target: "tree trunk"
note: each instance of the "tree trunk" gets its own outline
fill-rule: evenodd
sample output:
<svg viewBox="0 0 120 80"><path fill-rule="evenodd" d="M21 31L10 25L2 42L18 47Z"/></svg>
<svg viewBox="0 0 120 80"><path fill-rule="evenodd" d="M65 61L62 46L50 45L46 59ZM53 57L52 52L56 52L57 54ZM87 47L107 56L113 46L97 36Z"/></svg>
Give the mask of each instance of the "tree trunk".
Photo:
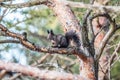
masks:
<svg viewBox="0 0 120 80"><path fill-rule="evenodd" d="M80 36L80 29L81 27L78 20L77 19L74 14L70 7L64 4L59 0L51 0L52 4L50 5L49 5L56 15L56 16L62 24L67 30L75 30ZM82 76L83 80L98 80L96 79L98 71L96 74L95 68L96 70L96 66L95 63L96 65L94 58L90 56L83 56L85 57L81 56L82 55L78 53L79 55L77 55L80 61L80 76Z"/></svg>

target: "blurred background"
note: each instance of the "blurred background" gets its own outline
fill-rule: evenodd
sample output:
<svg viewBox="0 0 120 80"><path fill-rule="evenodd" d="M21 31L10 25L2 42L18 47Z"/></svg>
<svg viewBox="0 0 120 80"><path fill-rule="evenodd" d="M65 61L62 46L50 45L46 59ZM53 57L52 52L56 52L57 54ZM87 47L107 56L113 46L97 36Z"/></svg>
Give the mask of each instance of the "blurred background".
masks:
<svg viewBox="0 0 120 80"><path fill-rule="evenodd" d="M64 30L63 26L60 25L60 23L53 12L47 7L43 5L38 5L40 6L36 6L25 8L19 8L14 9L6 8L0 8L0 16L3 16L0 21L4 25L11 31L22 34L23 32L27 32L28 36L27 35L28 40L40 46L46 47L50 47L51 43L47 40L46 35L47 37L47 30L49 29L53 29L53 31L57 34L64 34ZM62 55L56 54L52 55L47 53L40 53L33 51L30 50L26 48L20 44L12 43L0 43L0 59L7 61L19 63L23 65L30 65L35 66L41 69L56 70L61 71L65 71L70 73L79 74L79 61L78 61L76 56L70 55ZM120 29L110 40L108 43L109 49L109 53L112 54L116 46L120 40ZM120 80L120 75L119 77L120 71L120 58L111 68L111 74L112 80ZM72 8L72 9L80 22L81 24L84 15L86 11L86 9ZM119 5L120 7L120 0L111 0L109 4L107 5L112 5L116 6ZM111 14L115 19L116 17L116 22L120 24L120 14L115 13L111 13ZM24 2L33 1L35 0L15 0L7 3L19 3ZM35 80L30 77L26 76L22 76L17 80ZM0 36L0 40L13 39L9 37L8 37ZM86 3L89 3L89 0L70 0L73 1L78 1ZM120 50L119 53L120 55ZM8 78L7 76L6 78Z"/></svg>

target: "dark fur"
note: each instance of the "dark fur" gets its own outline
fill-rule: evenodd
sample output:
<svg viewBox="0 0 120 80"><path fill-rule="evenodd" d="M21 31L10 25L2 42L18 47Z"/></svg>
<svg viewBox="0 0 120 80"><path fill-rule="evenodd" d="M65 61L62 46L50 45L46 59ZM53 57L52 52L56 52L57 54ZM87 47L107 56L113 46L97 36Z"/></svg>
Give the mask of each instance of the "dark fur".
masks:
<svg viewBox="0 0 120 80"><path fill-rule="evenodd" d="M51 30L47 30L48 34L48 37L47 38L51 41L52 45L52 47L57 48L67 48L69 46L70 42L70 40L74 40L73 41L78 48L80 45L79 38L75 32L73 31L66 32L66 34L65 35L57 34L58 35L54 34L55 33Z"/></svg>

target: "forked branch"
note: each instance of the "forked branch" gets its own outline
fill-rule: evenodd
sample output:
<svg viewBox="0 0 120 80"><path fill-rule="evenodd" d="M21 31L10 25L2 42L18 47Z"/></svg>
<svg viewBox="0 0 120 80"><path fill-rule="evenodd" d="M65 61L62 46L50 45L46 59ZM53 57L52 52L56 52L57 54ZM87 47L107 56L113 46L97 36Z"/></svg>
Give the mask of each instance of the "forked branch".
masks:
<svg viewBox="0 0 120 80"><path fill-rule="evenodd" d="M111 27L101 42L99 48L99 52L97 56L97 59L98 61L101 56L106 45L111 36L113 35L116 30L116 23L114 19L113 21L109 14L106 14L106 16L109 20L112 26Z"/></svg>

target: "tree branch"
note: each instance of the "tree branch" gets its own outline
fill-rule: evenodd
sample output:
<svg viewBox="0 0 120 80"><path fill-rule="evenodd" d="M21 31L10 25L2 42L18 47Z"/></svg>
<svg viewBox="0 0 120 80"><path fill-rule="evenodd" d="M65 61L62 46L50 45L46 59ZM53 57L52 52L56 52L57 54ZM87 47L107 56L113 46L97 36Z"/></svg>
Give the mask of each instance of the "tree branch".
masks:
<svg viewBox="0 0 120 80"><path fill-rule="evenodd" d="M104 10L108 12L117 12L118 13L119 12L120 14L120 6L105 6L98 4L100 5L94 5L96 4L90 5L92 4L87 4L80 2L66 1L64 1L62 0L61 3L67 5L72 6L70 7L84 8L94 10L98 10L102 12L104 12ZM31 7L36 5L45 4L46 5L48 1L49 0L41 1L40 1L36 0L38 1L33 1L21 3L13 4L8 4L2 3L1 2L0 7L11 8L18 8Z"/></svg>
<svg viewBox="0 0 120 80"><path fill-rule="evenodd" d="M114 19L113 21L109 15L106 15L106 16L110 21L112 25L112 26L107 33L101 42L99 47L99 51L97 56L97 60L99 60L99 58L100 58L105 47L107 43L110 38L114 33L116 29L116 24Z"/></svg>
<svg viewBox="0 0 120 80"><path fill-rule="evenodd" d="M117 47L114 51L110 59L109 60L109 64L112 65L112 64L114 61L114 60L117 56L117 52L119 51L120 47L120 42L119 42Z"/></svg>
<svg viewBox="0 0 120 80"><path fill-rule="evenodd" d="M106 74L109 68L109 67L113 66L111 65L118 61L119 57L118 58L117 53L120 48L120 43L119 41L118 45L111 56L108 60L109 61L105 63L104 73L105 72Z"/></svg>
<svg viewBox="0 0 120 80"><path fill-rule="evenodd" d="M6 2L13 1L15 0L0 0L0 2Z"/></svg>
<svg viewBox="0 0 120 80"><path fill-rule="evenodd" d="M85 8L90 9L94 10L92 9L100 10L101 11L103 9L107 9L109 11L114 12L112 11L117 12L119 12L120 6L109 6L97 5L93 5L87 4L80 2L66 1L61 1L61 3L63 3L67 5L70 5L72 7ZM42 2L41 1L37 1L25 2L27 3L23 2L25 3L11 4L3 4L2 2L1 7L12 8L20 8L29 7L42 4L46 4L47 0Z"/></svg>
<svg viewBox="0 0 120 80"><path fill-rule="evenodd" d="M76 2L68 1L64 1L63 3L72 7L81 8L91 9L94 10L98 10L102 12L106 11L109 12L115 12L120 13L120 6L105 6L98 4L100 5L96 4L98 5L95 4L91 5L92 4L87 4L80 2ZM62 1L61 0L61 2L62 2Z"/></svg>
<svg viewBox="0 0 120 80"><path fill-rule="evenodd" d="M56 16L64 27L66 27L64 28L68 31L72 30L73 31L79 36L80 42L82 45L83 41L82 35L80 30L81 26L80 26L79 22L74 14L74 13L69 6L64 5L66 4L61 3L61 0L51 0L51 4L49 5L48 6L53 10L56 15ZM80 51L81 52L82 51L84 55L84 58L83 57L82 55L81 57L81 53L80 55L78 51L78 53L80 58L82 59L86 59L85 57L88 56L84 53L86 52L82 49L81 51L80 47L81 47L83 46L79 46Z"/></svg>
<svg viewBox="0 0 120 80"><path fill-rule="evenodd" d="M22 45L31 50L40 52L49 53L53 53L66 54L70 54L79 55L80 56L81 54L81 58L85 59L85 55L83 54L82 50L79 49L79 50L76 48L70 47L72 48L49 48L41 47L37 45L36 45L28 40L27 37L26 33L22 34L15 33L10 31L5 27L1 24L0 25L1 32L5 35L3 36L6 36L18 39ZM12 41L17 43L19 42L17 41ZM11 40L10 42L12 42Z"/></svg>
<svg viewBox="0 0 120 80"><path fill-rule="evenodd" d="M7 43L20 43L20 41L16 40L0 40L0 44Z"/></svg>
<svg viewBox="0 0 120 80"><path fill-rule="evenodd" d="M45 1L41 1L37 0L35 1L25 2L23 3L11 4L0 3L0 7L11 8L20 8L29 7L42 4L46 4L47 2L47 0Z"/></svg>
<svg viewBox="0 0 120 80"><path fill-rule="evenodd" d="M47 79L54 80L52 79L57 80L57 79L64 80L71 80L78 79L76 80L81 79L81 77L77 75L74 75L64 72L51 71L45 70L41 70L37 68L28 66L24 66L19 64L14 63L6 62L0 60L0 69L5 69L7 71L15 72L19 72L25 75L31 76L37 78L43 79Z"/></svg>
<svg viewBox="0 0 120 80"><path fill-rule="evenodd" d="M110 19L108 20L111 20L110 15L108 18L108 14L104 13L105 14L97 14L89 18L89 23L88 23L91 29L89 30L91 30L92 38L91 42L94 43L95 41L95 39L104 28L106 26L101 26L101 30L100 28L99 31L98 30L96 34L93 30L92 22L93 20L94 19L98 17L105 17ZM100 25L99 21L98 24ZM107 27L109 27L108 25ZM95 34L94 35L94 33L95 33Z"/></svg>

